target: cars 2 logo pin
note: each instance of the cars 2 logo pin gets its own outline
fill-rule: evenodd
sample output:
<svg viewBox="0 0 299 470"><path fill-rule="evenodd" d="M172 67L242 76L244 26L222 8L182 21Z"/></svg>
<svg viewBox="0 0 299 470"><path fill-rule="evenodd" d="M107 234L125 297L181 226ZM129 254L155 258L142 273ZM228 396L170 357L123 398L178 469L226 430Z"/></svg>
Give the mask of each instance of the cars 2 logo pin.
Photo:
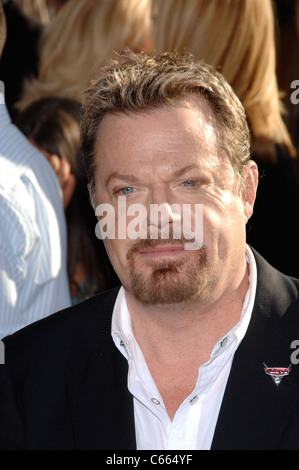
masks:
<svg viewBox="0 0 299 470"><path fill-rule="evenodd" d="M279 386L283 378L287 376L291 373L292 368L292 364L288 367L287 368L279 367L268 367L264 362L264 370L267 375L271 376L276 386Z"/></svg>

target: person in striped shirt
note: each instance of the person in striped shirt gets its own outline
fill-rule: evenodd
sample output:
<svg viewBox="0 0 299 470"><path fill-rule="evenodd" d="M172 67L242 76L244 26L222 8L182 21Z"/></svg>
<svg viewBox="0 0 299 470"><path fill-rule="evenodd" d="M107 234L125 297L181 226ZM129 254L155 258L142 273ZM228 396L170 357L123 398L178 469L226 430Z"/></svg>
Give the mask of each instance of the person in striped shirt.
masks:
<svg viewBox="0 0 299 470"><path fill-rule="evenodd" d="M32 322L70 305L70 297L66 265L66 225L62 199L62 191L58 178L50 164L45 158L12 123L5 102L3 81L0 85L0 215L1 222L0 227L0 339L8 335ZM0 5L0 57L5 41L5 19L3 9Z"/></svg>

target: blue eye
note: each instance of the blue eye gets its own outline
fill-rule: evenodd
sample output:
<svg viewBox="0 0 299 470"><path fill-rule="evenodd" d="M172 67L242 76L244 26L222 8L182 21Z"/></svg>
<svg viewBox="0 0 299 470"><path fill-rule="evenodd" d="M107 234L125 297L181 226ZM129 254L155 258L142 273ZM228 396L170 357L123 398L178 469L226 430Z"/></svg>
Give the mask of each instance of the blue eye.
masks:
<svg viewBox="0 0 299 470"><path fill-rule="evenodd" d="M119 193L120 192L124 195L126 195L131 194L134 190L134 188L132 187L127 187L120 189Z"/></svg>
<svg viewBox="0 0 299 470"><path fill-rule="evenodd" d="M182 183L184 185L182 186L189 187L193 187L195 186L195 182L192 180L188 180Z"/></svg>

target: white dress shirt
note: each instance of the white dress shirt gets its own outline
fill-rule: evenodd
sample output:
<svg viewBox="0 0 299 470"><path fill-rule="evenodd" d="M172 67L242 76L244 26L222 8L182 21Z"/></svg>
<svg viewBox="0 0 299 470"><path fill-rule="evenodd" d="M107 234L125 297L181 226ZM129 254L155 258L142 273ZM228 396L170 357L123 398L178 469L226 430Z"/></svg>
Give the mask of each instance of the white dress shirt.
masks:
<svg viewBox="0 0 299 470"><path fill-rule="evenodd" d="M32 322L66 307L71 304L66 266L66 225L60 185L52 168L46 159L11 122L4 100L3 82L0 91L0 256L0 339Z"/></svg>
<svg viewBox="0 0 299 470"><path fill-rule="evenodd" d="M246 246L246 258L250 268L249 281L249 287L244 302L240 320L228 333L215 344L209 360L199 367L198 379L194 390L182 403L171 422L164 405L163 401L148 368L141 350L134 337L131 320L126 301L124 288L120 289L114 308L112 320L112 336L116 346L127 359L129 364L128 381L128 388L134 399L134 407L137 450L206 450L210 449L227 380L229 375L234 354L245 334L250 320L255 297L257 276L255 259L250 248Z"/></svg>

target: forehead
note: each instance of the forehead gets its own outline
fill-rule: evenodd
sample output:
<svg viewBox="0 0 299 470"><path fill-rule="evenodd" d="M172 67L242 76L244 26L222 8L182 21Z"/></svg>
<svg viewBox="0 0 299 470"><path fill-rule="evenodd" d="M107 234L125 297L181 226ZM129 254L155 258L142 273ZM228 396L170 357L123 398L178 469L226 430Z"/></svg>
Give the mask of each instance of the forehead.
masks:
<svg viewBox="0 0 299 470"><path fill-rule="evenodd" d="M195 99L181 101L174 106L133 114L116 113L106 115L100 127L96 144L96 166L103 171L108 168L119 166L125 169L133 165L137 172L141 167L152 166L161 168L166 165L178 166L193 162L201 158L207 162L212 155L219 161L219 126L208 103L202 98L193 98Z"/></svg>

